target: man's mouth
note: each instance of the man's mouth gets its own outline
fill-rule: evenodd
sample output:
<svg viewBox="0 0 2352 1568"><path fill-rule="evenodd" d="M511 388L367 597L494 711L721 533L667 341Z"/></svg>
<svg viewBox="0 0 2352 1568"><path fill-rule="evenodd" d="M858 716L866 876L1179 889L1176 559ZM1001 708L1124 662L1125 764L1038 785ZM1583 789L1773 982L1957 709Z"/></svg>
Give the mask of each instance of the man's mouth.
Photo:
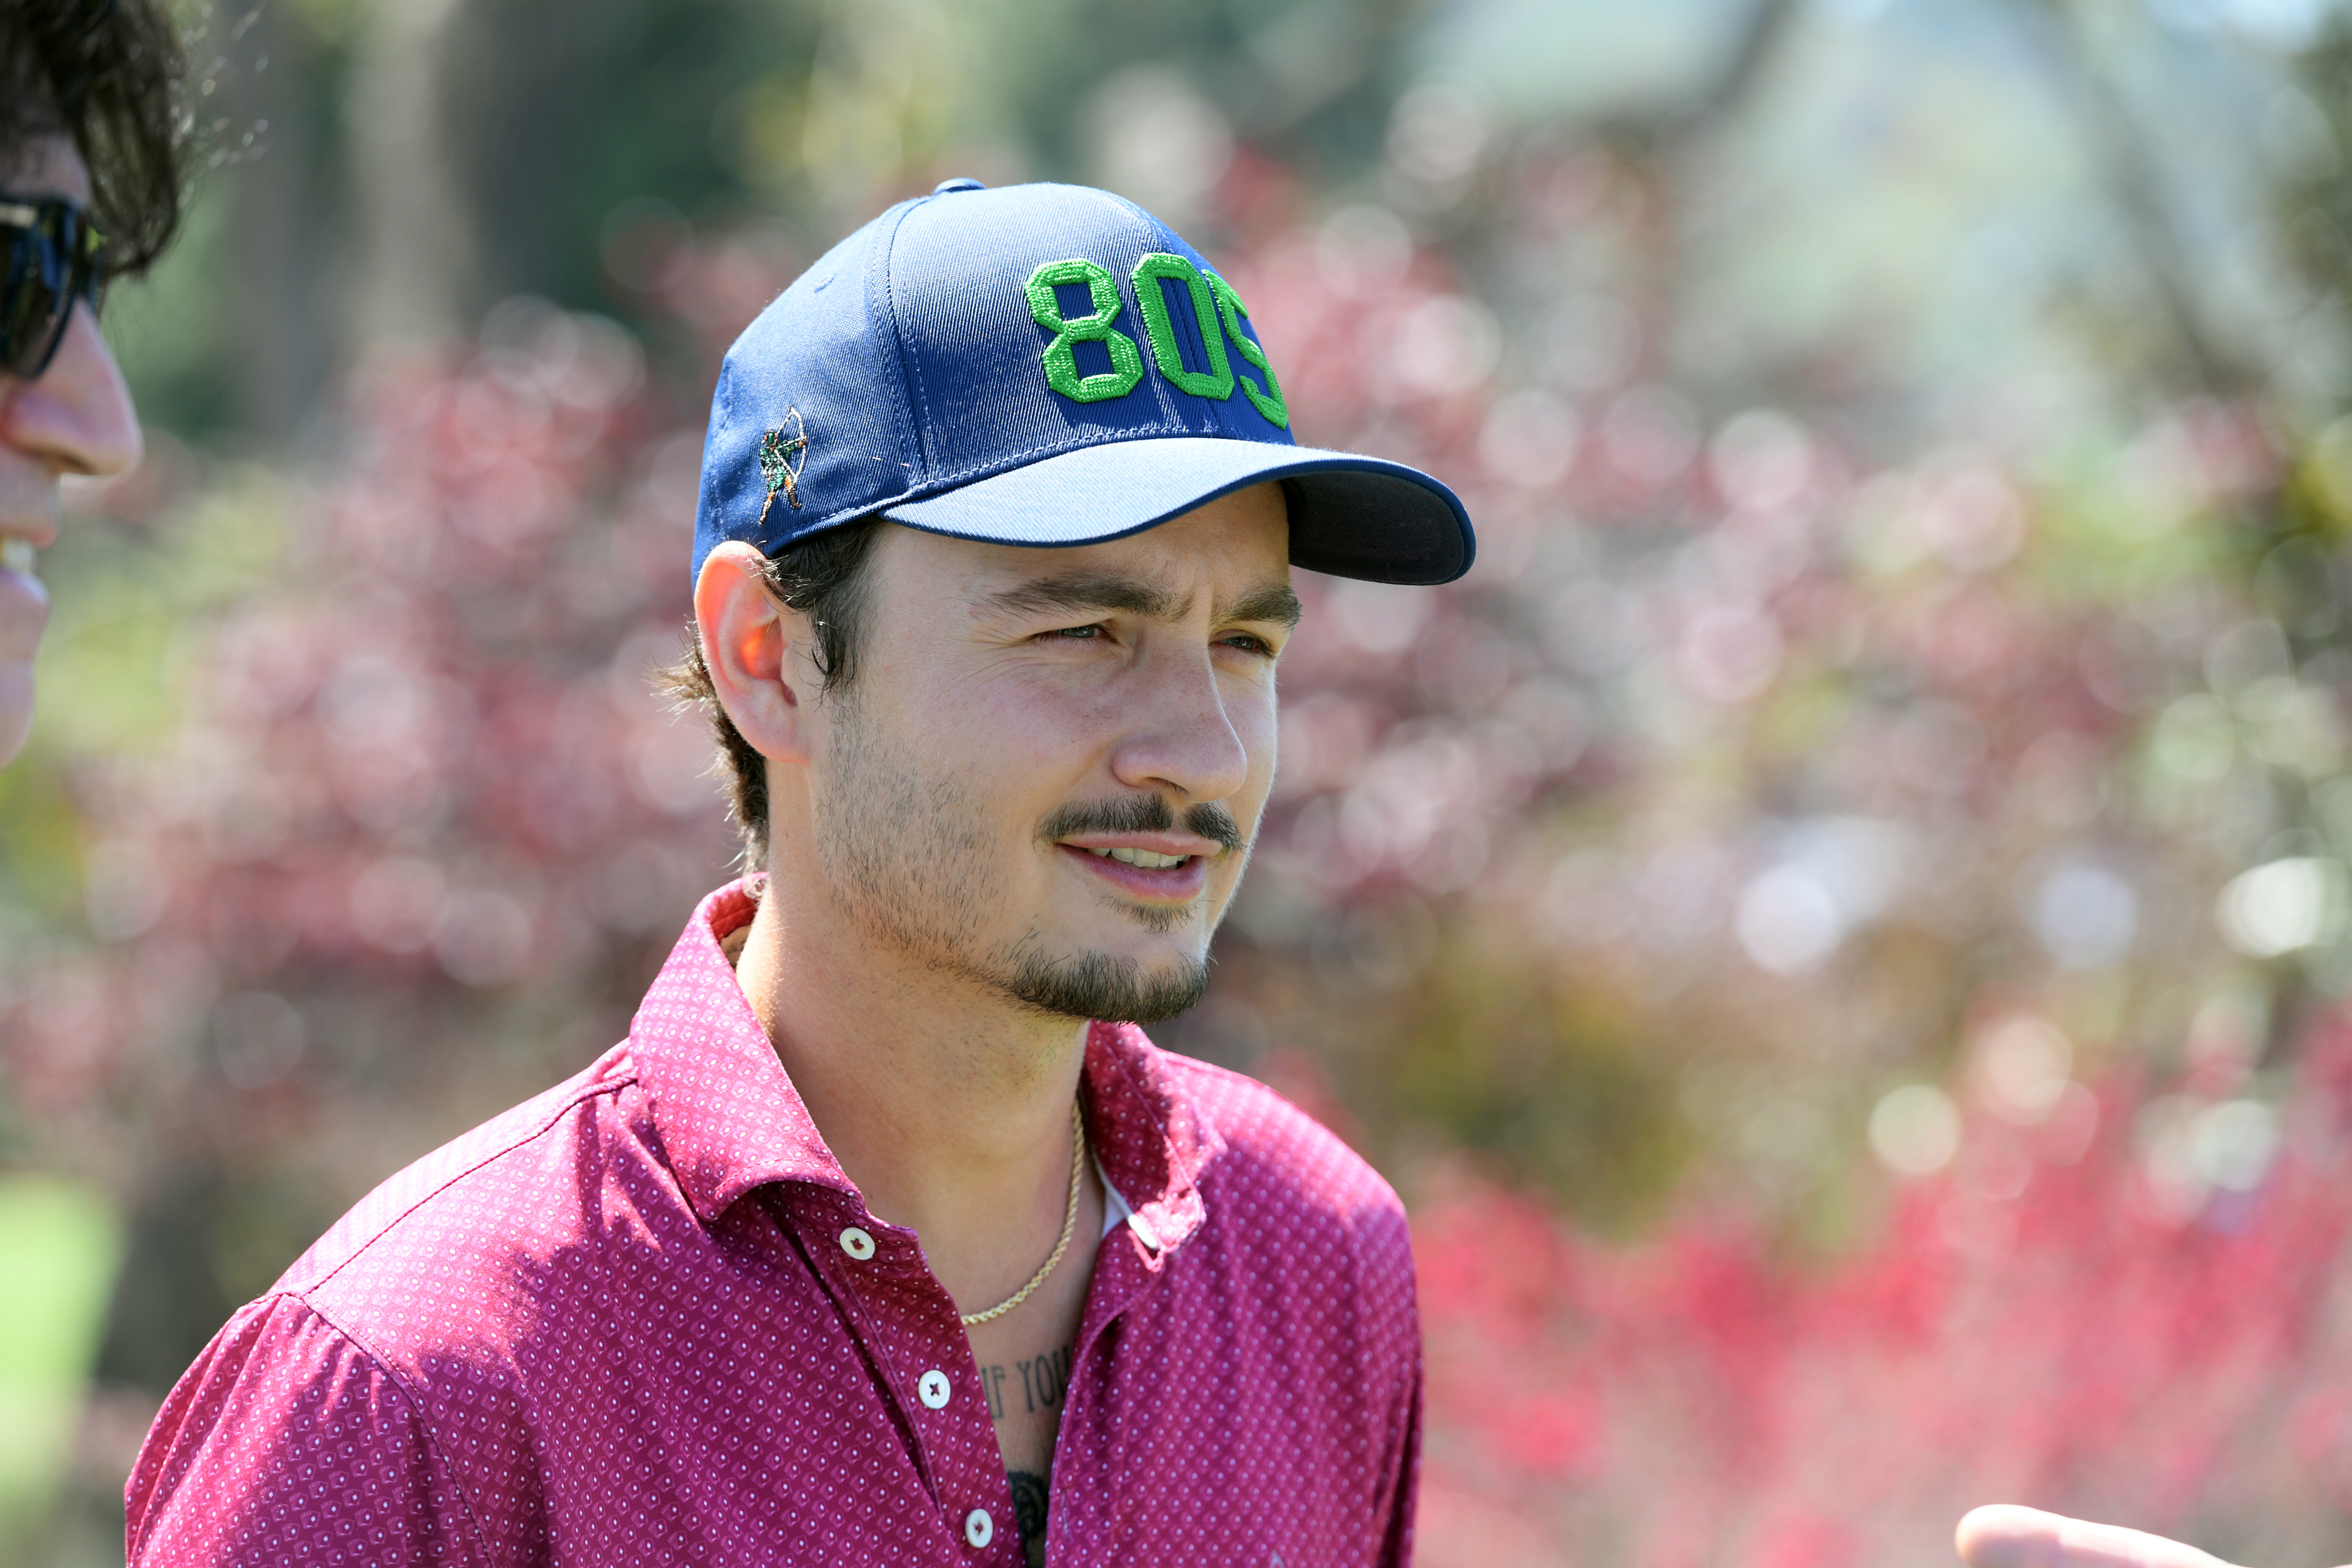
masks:
<svg viewBox="0 0 2352 1568"><path fill-rule="evenodd" d="M1216 802L1196 803L1180 816L1165 802L1150 796L1073 805L1057 811L1042 825L1042 835L1091 876L1132 902L1171 910L1190 904L1206 894L1212 862L1245 848L1245 840L1226 807Z"/></svg>
<svg viewBox="0 0 2352 1568"><path fill-rule="evenodd" d="M1087 847L1087 852L1099 858L1107 858L1146 868L1167 868L1180 867L1194 857L1162 854L1147 849L1117 847L1099 848Z"/></svg>
<svg viewBox="0 0 2352 1568"><path fill-rule="evenodd" d="M1173 906L1190 903L1205 891L1212 852L1181 853L1133 845L1070 843L1066 840L1056 846L1091 875L1104 879L1122 897L1147 904Z"/></svg>

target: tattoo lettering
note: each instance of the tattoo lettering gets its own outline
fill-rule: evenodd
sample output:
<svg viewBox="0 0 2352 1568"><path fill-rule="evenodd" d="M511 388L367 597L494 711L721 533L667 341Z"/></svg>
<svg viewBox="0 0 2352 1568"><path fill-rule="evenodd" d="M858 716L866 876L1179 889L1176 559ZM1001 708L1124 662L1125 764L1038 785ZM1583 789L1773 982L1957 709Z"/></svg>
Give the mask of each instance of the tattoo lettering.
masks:
<svg viewBox="0 0 2352 1568"><path fill-rule="evenodd" d="M1020 1376L1025 1415L1057 1409L1064 1399L1073 1364L1075 1347L1066 1345L1055 1351L1013 1363ZM1007 1368L999 1363L981 1368L982 1386L986 1394L992 1421L1003 1422L1007 1415L1003 1394L1008 1379Z"/></svg>
<svg viewBox="0 0 2352 1568"><path fill-rule="evenodd" d="M1000 1364L993 1364L981 1369L982 1384L992 1422L1002 1422L1005 1417L1002 1392L1006 1374L1005 1368Z"/></svg>
<svg viewBox="0 0 2352 1568"><path fill-rule="evenodd" d="M1049 1489L1046 1477L1030 1472L1016 1470L1007 1472L1014 1506L1016 1523L1030 1568L1042 1568L1045 1562Z"/></svg>
<svg viewBox="0 0 2352 1568"><path fill-rule="evenodd" d="M1058 1406L1066 1391L1074 1347L1064 1347L1059 1351L1018 1363L1029 1408L1033 1412L1040 1408L1053 1409Z"/></svg>

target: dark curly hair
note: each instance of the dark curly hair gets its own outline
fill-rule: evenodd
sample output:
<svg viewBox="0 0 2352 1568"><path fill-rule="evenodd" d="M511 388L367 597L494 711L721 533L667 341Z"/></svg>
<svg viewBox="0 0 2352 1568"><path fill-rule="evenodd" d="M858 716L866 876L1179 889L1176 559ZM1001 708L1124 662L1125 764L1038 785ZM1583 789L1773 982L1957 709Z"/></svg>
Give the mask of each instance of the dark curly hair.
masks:
<svg viewBox="0 0 2352 1568"><path fill-rule="evenodd" d="M17 163L41 136L63 133L71 139L90 172L93 215L108 239L110 273L142 272L163 252L181 223L188 131L182 98L185 54L164 0L0 0L0 170Z"/></svg>

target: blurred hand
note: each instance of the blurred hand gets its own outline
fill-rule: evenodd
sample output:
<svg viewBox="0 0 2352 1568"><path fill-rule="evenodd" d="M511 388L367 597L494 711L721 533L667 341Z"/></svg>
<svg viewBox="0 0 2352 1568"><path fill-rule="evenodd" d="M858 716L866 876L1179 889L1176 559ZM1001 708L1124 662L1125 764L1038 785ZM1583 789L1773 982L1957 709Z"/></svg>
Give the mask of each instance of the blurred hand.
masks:
<svg viewBox="0 0 2352 1568"><path fill-rule="evenodd" d="M1961 1520L1955 1536L1959 1555L1972 1568L2230 1568L2222 1561L2189 1545L2130 1529L2080 1521L2021 1506L1992 1505L1974 1509Z"/></svg>

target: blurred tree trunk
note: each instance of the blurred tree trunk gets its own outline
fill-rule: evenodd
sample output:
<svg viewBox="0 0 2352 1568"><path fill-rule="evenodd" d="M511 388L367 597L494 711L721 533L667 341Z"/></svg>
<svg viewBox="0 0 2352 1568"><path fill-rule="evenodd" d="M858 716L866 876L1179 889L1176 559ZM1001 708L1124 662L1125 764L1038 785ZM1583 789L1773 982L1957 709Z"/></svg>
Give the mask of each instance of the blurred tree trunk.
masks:
<svg viewBox="0 0 2352 1568"><path fill-rule="evenodd" d="M1635 247L1643 259L1630 281L1630 301L1640 327L1642 378L1670 380L1669 339L1685 289L1685 203L1692 163L1712 132L1727 123L1752 96L1801 14L1794 0L1754 0L1711 69L1683 96L1604 119L1592 128L1616 152L1624 177L1638 193Z"/></svg>
<svg viewBox="0 0 2352 1568"><path fill-rule="evenodd" d="M352 59L349 140L358 248L349 318L356 345L442 341L462 332L476 252L472 226L457 181L442 89L447 40L467 0L378 0Z"/></svg>
<svg viewBox="0 0 2352 1568"><path fill-rule="evenodd" d="M2176 345L2179 378L2189 390L2221 399L2244 395L2261 384L2261 372L2211 330L2197 267L2183 243L2169 189L2176 183L2158 163L2148 137L2105 62L2082 6L2068 0L2022 0L2016 9L2036 34L2063 101L2101 177L2113 209L2135 239L2144 274Z"/></svg>
<svg viewBox="0 0 2352 1568"><path fill-rule="evenodd" d="M234 212L236 268L226 279L236 345L234 412L246 432L274 445L294 430L334 369L342 333L332 279L343 275L349 226L324 216L341 210L335 129L314 88L327 52L315 35L276 5L252 13L252 64L234 84L240 121L252 128L253 147L239 159L235 179L221 182Z"/></svg>

